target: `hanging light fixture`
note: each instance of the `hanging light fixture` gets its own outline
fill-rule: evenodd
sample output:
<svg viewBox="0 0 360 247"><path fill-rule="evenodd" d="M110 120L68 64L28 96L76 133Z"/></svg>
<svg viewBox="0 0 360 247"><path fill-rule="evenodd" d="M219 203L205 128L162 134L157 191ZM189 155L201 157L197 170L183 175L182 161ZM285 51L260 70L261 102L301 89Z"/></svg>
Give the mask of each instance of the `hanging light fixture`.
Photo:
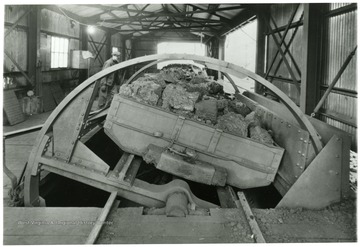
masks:
<svg viewBox="0 0 360 247"><path fill-rule="evenodd" d="M89 26L87 27L87 31L89 34L93 34L95 31L95 27L93 26Z"/></svg>

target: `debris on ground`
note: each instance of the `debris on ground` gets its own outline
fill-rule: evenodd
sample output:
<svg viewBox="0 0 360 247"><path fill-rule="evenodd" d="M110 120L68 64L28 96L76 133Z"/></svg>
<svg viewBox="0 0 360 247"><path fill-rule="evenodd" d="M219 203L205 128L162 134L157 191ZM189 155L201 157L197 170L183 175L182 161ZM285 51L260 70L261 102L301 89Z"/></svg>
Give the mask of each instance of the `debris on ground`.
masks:
<svg viewBox="0 0 360 247"><path fill-rule="evenodd" d="M260 229L268 243L309 242L353 242L357 240L356 231L356 199L348 199L341 202L333 204L323 209L315 210L300 208L287 208L265 209L252 209L257 222L258 222Z"/></svg>
<svg viewBox="0 0 360 247"><path fill-rule="evenodd" d="M349 176L350 184L350 188L355 192L357 192L357 153L350 151L350 172Z"/></svg>
<svg viewBox="0 0 360 247"><path fill-rule="evenodd" d="M251 138L259 142L270 145L275 145L269 130L264 129L261 123L261 118L246 105L242 102L225 94L221 82L215 81L212 77L208 76L205 71L193 65L179 64L173 64L164 67L159 73L146 74L129 84L121 86L119 94L124 96L132 98L140 102L159 107L171 112L202 123L221 130L244 137Z"/></svg>

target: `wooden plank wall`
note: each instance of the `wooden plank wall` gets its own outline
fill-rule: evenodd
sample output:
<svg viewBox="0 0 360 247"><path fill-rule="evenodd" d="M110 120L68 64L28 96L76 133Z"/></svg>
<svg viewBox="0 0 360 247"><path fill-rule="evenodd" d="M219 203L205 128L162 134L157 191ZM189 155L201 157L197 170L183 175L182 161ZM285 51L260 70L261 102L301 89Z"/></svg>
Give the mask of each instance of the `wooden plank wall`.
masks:
<svg viewBox="0 0 360 247"><path fill-rule="evenodd" d="M69 68L57 69L51 69L51 37L54 36L69 38L69 50L78 50L80 46L79 41L80 30L79 24L75 23L72 24L68 18L64 16L43 8L41 11L41 35L40 40L41 44L40 48L40 52L42 64L42 81L44 90L44 94L52 91L50 89L52 83L60 85L64 94L68 94L72 90L78 85L78 72ZM44 107L47 103L56 106L56 102L44 102ZM45 97L49 100L51 99L54 101L53 97ZM49 110L54 107L50 107Z"/></svg>
<svg viewBox="0 0 360 247"><path fill-rule="evenodd" d="M64 16L50 10L43 8L41 12L40 53L41 67L41 80L43 84L44 93L51 93L51 87L60 86L64 96L80 84L79 79L79 70L70 68L70 58L71 50L77 50L81 49L80 31L80 25ZM27 74L28 68L27 60L28 52L28 15L20 21L18 26L6 37L4 44L4 49L8 51ZM69 39L69 68L51 69L51 36L65 37ZM6 90L15 90L19 100L27 94L26 81L19 71L9 58L4 55L4 62L5 76L13 77L14 85ZM30 6L14 5L5 5L5 32L28 10ZM56 106L55 98L50 95L43 96L46 111L53 110ZM98 47L102 46L101 41L106 32L98 28L92 36ZM120 34L113 34L111 37L111 45L117 47L121 52L122 38ZM94 74L101 70L102 64L98 61L91 60L90 75ZM107 61L106 52L107 48L105 44L100 54L103 61ZM88 50L95 55L96 53L88 41ZM58 90L57 97L60 97Z"/></svg>
<svg viewBox="0 0 360 247"><path fill-rule="evenodd" d="M23 70L27 70L27 59L22 59L27 57L27 45L23 45L27 43L27 36L28 18L24 17L19 23L18 27L13 30L4 40L4 50L8 51L22 68ZM6 32L22 15L26 13L28 7L20 6L6 6L4 10L5 14L4 18L5 22L4 32ZM4 54L4 68L5 76L11 74L15 85L24 86L26 85L26 81L24 77L19 73L18 74L19 70L8 57Z"/></svg>

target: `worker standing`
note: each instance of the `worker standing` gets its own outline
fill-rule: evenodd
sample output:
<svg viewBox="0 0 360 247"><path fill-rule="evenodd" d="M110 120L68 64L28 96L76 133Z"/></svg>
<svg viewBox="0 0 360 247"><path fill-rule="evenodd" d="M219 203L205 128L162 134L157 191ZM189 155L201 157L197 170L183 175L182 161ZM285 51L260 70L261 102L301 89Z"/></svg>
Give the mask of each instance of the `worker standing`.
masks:
<svg viewBox="0 0 360 247"><path fill-rule="evenodd" d="M101 79L100 83L99 92L98 105L98 109L100 109L109 106L113 97L113 96L116 92L117 86L120 82L118 71L116 71ZM103 70L112 66L119 63L120 61L120 57L121 53L119 51L116 51L112 52L112 57L104 63L102 70Z"/></svg>

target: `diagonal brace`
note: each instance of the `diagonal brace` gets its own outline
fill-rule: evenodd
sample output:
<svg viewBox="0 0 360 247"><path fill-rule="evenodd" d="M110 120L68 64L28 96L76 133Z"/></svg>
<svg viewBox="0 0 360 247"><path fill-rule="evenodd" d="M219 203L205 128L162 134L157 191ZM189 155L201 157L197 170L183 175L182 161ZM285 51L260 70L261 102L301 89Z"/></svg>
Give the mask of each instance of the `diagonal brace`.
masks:
<svg viewBox="0 0 360 247"><path fill-rule="evenodd" d="M299 26L296 26L296 27L289 41L288 46L286 46L284 53L285 54L287 54L289 50L289 48L293 41L299 28ZM274 71L274 75L276 75L276 73L277 73L279 69L281 64L283 61L282 57L281 57L276 66ZM303 18L303 13L300 18L300 22ZM299 70L298 72L301 77L301 73Z"/></svg>
<svg viewBox="0 0 360 247"><path fill-rule="evenodd" d="M279 37L281 37L280 45L281 47L284 43L285 44L285 39L291 25L294 19L296 13L300 4L298 4L293 12L291 17L290 18L283 35L282 38L279 32ZM277 57L279 53L279 50L277 50L277 51L271 62L269 67L265 76L265 78L266 80L272 68ZM288 46L285 45L287 51L290 44L289 42ZM276 73L277 72L273 73L276 74Z"/></svg>
<svg viewBox="0 0 360 247"><path fill-rule="evenodd" d="M354 49L348 56L338 72L332 82L329 86L324 94L315 108L312 114L311 113L311 117L314 117L315 115L319 110L323 104L333 88L336 84L339 79L345 70L355 54L357 47L357 45Z"/></svg>
<svg viewBox="0 0 360 247"><path fill-rule="evenodd" d="M299 76L301 77L301 71L294 58L290 52L288 52L290 58L294 65L296 70L297 70ZM284 42L285 49L289 50L290 42L288 45ZM273 18L271 18L271 20L274 25L276 29L278 28ZM279 36L280 37L281 37L280 33Z"/></svg>
<svg viewBox="0 0 360 247"><path fill-rule="evenodd" d="M273 39L284 61L287 68L296 87L299 93L300 91L300 86L296 79L294 72L293 72L287 59L286 58L284 53L277 38L274 33L270 32ZM270 30L271 30L270 24L267 21L266 23L267 25Z"/></svg>
<svg viewBox="0 0 360 247"><path fill-rule="evenodd" d="M32 10L33 9L30 9L28 10L20 17L19 18L6 32L4 36L5 39L9 34L10 34L12 30L16 28L20 21L29 14Z"/></svg>
<svg viewBox="0 0 360 247"><path fill-rule="evenodd" d="M95 61L97 57L100 62L102 66L104 63L101 56L100 57L101 48L99 51L98 47L97 47L95 42L90 34L89 33L89 37L91 41L90 43L93 48L96 52L96 56ZM105 42L101 43L104 44L105 44ZM105 38L103 37L103 39L101 41ZM102 45L101 49L103 47ZM105 37L106 40L106 35Z"/></svg>

